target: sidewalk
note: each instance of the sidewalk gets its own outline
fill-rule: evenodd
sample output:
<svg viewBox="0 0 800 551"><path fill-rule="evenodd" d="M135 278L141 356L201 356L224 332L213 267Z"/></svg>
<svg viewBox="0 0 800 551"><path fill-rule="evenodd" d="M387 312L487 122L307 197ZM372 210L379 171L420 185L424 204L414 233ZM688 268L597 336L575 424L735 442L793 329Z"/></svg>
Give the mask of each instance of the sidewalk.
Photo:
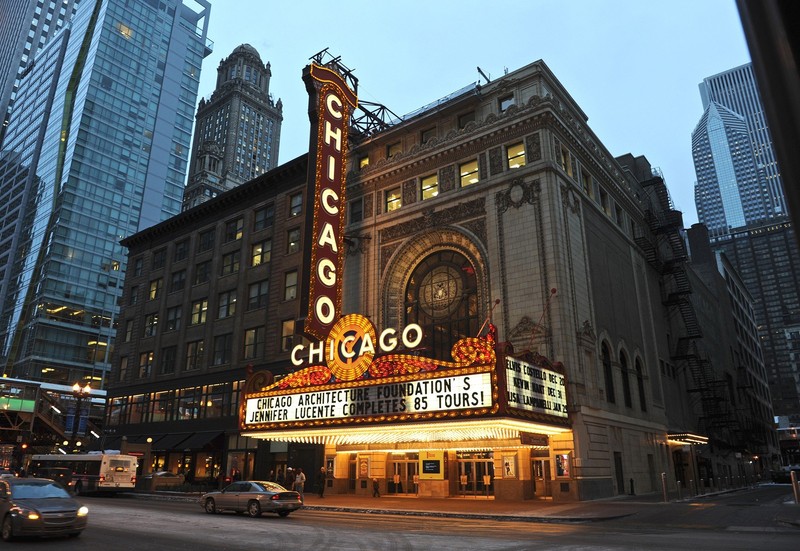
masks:
<svg viewBox="0 0 800 551"><path fill-rule="evenodd" d="M441 498L384 495L378 498L367 496L329 494L322 498L313 493L306 493L304 508L310 510L449 518L473 518L522 522L553 523L585 523L616 519L634 515L646 508L693 507L692 502L715 495L739 491L738 489L710 493L678 500L676 495L672 495L670 502L664 502L661 494L657 493L638 496L623 495L611 498L583 502L557 503L547 500L530 500L519 502L502 501L480 496ZM200 494L162 491L148 493L131 493L126 495L137 498L173 500L199 502ZM785 503L777 520L783 524L800 528L800 505L795 505L793 501Z"/></svg>

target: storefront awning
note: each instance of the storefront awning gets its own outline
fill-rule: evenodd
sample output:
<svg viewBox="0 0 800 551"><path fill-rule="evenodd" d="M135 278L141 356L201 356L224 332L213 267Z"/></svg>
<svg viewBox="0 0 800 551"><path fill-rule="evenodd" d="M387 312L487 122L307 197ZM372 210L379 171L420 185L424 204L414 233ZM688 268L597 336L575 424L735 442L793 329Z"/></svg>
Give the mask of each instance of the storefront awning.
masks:
<svg viewBox="0 0 800 551"><path fill-rule="evenodd" d="M198 450L203 448L213 440L219 436L220 436L221 432L199 432L191 435L189 438L182 442L177 447L180 449L184 449Z"/></svg>
<svg viewBox="0 0 800 551"><path fill-rule="evenodd" d="M183 448L180 444L189 438L194 433L176 433L166 435L152 443L152 450L156 450L163 451L161 450L183 449Z"/></svg>

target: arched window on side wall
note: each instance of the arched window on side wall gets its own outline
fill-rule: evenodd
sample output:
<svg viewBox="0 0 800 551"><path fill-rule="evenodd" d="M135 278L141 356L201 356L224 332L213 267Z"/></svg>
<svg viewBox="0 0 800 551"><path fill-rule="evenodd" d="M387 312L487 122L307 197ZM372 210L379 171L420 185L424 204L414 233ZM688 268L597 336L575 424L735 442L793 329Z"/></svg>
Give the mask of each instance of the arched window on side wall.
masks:
<svg viewBox="0 0 800 551"><path fill-rule="evenodd" d="M627 359L625 353L621 351L620 354L620 364L622 377L623 391L625 406L631 408L632 406L632 398Z"/></svg>
<svg viewBox="0 0 800 551"><path fill-rule="evenodd" d="M608 402L615 403L615 394L613 380L613 375L610 350L606 342L601 344L601 351L606 391L606 398Z"/></svg>
<svg viewBox="0 0 800 551"><path fill-rule="evenodd" d="M644 383L643 370L640 362L637 358L635 365L639 397L640 401L640 407L642 412L647 411L645 391Z"/></svg>

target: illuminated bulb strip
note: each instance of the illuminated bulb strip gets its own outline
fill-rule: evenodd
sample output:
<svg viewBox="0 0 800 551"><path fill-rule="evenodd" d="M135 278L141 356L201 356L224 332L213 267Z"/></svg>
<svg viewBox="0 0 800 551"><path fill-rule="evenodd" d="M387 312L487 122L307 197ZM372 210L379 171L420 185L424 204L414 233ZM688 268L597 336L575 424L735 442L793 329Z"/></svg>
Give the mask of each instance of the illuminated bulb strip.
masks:
<svg viewBox="0 0 800 551"><path fill-rule="evenodd" d="M454 442L516 439L523 432L552 435L569 432L569 428L552 426L508 419L456 422L349 428L329 428L321 430L297 430L253 433L248 436L278 441L333 445L410 443L419 442Z"/></svg>

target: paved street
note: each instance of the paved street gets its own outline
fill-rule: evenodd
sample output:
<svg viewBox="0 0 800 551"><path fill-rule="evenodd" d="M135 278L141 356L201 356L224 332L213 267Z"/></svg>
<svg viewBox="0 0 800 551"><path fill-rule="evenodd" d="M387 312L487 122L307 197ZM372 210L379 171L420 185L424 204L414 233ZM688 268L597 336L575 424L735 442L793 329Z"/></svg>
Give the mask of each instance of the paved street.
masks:
<svg viewBox="0 0 800 551"><path fill-rule="evenodd" d="M795 551L800 540L800 507L786 501L792 496L789 485L766 485L756 488L679 502L659 503L654 496L631 496L582 504L508 503L476 498L436 500L388 497L375 498L332 495L322 499L309 494L306 507L283 519L269 513L258 519L232 514L207 515L192 496L171 494L79 498L90 507L90 526L78 540L63 539L47 542L22 542L3 545L10 549L51 544L60 550L111 549L118 551L147 549L173 551L202 549L239 550L432 550L617 549L669 549L686 548L724 551L761 549Z"/></svg>

